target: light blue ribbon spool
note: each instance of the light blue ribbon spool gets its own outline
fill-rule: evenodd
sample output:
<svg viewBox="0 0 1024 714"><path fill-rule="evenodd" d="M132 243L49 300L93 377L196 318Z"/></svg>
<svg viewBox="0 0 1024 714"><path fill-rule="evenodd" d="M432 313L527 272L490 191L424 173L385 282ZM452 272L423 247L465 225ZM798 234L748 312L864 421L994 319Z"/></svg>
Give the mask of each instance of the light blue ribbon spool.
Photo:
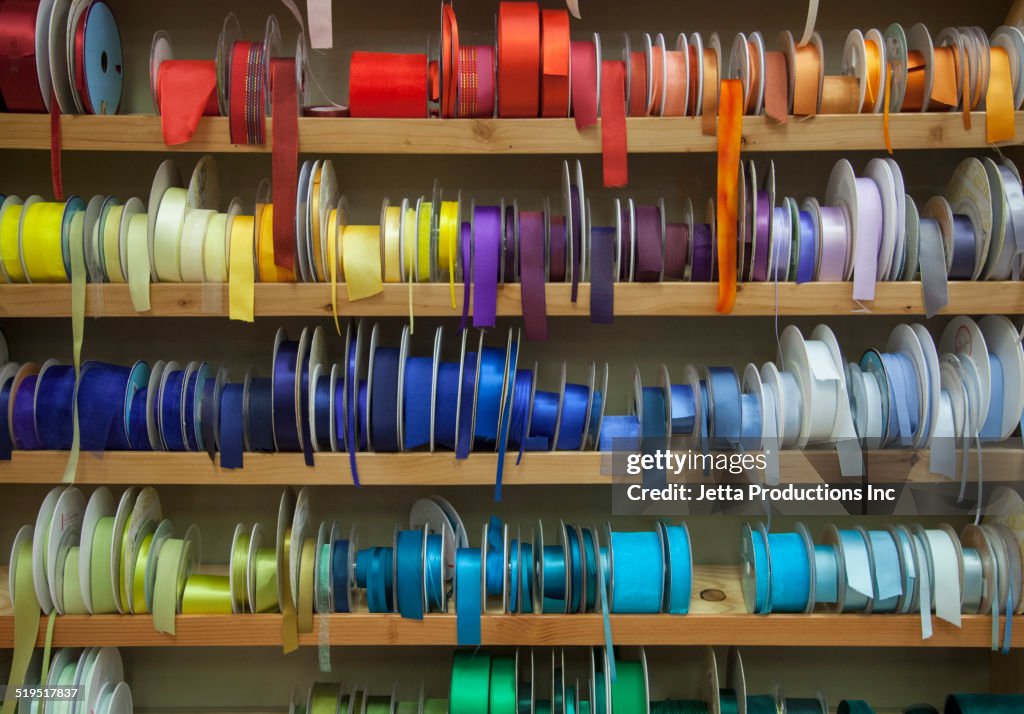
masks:
<svg viewBox="0 0 1024 714"><path fill-rule="evenodd" d="M832 605L838 602L838 560L835 548L830 545L814 545L815 576L815 602L828 605Z"/></svg>
<svg viewBox="0 0 1024 714"><path fill-rule="evenodd" d="M903 593L896 611L903 613L916 612L918 607L917 580L917 563L911 534L905 526L899 525L889 527L890 532L894 535L900 556Z"/></svg>
<svg viewBox="0 0 1024 714"><path fill-rule="evenodd" d="M982 441L990 442L1002 440L1002 426L1001 422L1003 413L1004 389L1004 382L1003 367L997 355L989 352L988 356L990 367L990 398L989 407L980 434Z"/></svg>
<svg viewBox="0 0 1024 714"><path fill-rule="evenodd" d="M873 569L876 598L873 604L872 612L881 613L891 613L897 610L903 590L903 581L900 556L895 539L889 531L868 531L873 558Z"/></svg>
<svg viewBox="0 0 1024 714"><path fill-rule="evenodd" d="M772 612L785 613L798 613L805 612L811 597L811 562L806 541L800 533L768 533L768 546L770 554L771 572L770 592Z"/></svg>
<svg viewBox="0 0 1024 714"><path fill-rule="evenodd" d="M665 558L661 536L656 532L614 532L609 530L611 583L610 588L611 612L622 614L647 614L660 613L663 599Z"/></svg>
<svg viewBox="0 0 1024 714"><path fill-rule="evenodd" d="M747 611L757 614L767 614L771 612L770 598L771 575L768 557L768 551L762 524L752 526L746 523L742 526L741 535L742 588Z"/></svg>
<svg viewBox="0 0 1024 714"><path fill-rule="evenodd" d="M964 547L962 551L963 559L963 573L962 610L967 613L979 613L984 587L983 562L980 552L974 548Z"/></svg>
<svg viewBox="0 0 1024 714"><path fill-rule="evenodd" d="M864 531L860 529L840 530L831 525L826 532L826 541L835 546L837 556L839 591L839 597L834 609L839 612L870 612L873 603L874 587L872 562L870 546Z"/></svg>
<svg viewBox="0 0 1024 714"><path fill-rule="evenodd" d="M109 7L103 2L96 2L89 8L85 26L84 49L84 72L88 97L88 108L92 114L117 114L120 105L123 83L123 63L121 42L117 24Z"/></svg>
<svg viewBox="0 0 1024 714"><path fill-rule="evenodd" d="M710 448L715 449L734 449L739 442L741 434L742 408L740 383L736 371L730 367L708 367L707 372L707 399L709 412L710 438Z"/></svg>
<svg viewBox="0 0 1024 714"><path fill-rule="evenodd" d="M664 542L663 546L666 558L664 566L667 577L667 585L662 610L671 614L688 614L692 590L692 554L688 530L684 523L678 526L658 523Z"/></svg>

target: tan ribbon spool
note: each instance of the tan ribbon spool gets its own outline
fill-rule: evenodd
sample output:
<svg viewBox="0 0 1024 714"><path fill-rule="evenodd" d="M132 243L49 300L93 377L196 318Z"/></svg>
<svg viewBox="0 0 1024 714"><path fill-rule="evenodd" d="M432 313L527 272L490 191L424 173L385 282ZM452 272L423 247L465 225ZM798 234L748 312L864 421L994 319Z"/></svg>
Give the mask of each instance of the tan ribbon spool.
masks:
<svg viewBox="0 0 1024 714"><path fill-rule="evenodd" d="M837 76L825 76L823 83L819 109L821 114L857 114L860 107L860 82L856 76L848 75L839 75Z"/></svg>

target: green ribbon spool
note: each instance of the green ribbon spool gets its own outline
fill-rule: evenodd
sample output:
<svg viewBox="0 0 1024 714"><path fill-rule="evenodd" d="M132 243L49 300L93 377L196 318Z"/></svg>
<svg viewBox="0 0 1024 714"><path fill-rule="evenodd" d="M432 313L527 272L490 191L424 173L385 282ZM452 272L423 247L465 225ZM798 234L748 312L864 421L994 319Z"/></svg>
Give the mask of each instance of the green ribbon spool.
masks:
<svg viewBox="0 0 1024 714"><path fill-rule="evenodd" d="M240 533L230 559L232 596L239 604L243 613L249 612L247 568L251 536L246 533Z"/></svg>
<svg viewBox="0 0 1024 714"><path fill-rule="evenodd" d="M546 700L538 700L535 705L535 710L536 714L552 714L551 702Z"/></svg>
<svg viewBox="0 0 1024 714"><path fill-rule="evenodd" d="M564 708L565 714L577 714L576 692L574 687L566 687Z"/></svg>
<svg viewBox="0 0 1024 714"><path fill-rule="evenodd" d="M482 652L456 652L453 659L450 696L448 707L449 714L476 714L486 707L490 700L491 656Z"/></svg>
<svg viewBox="0 0 1024 714"><path fill-rule="evenodd" d="M516 676L515 661L513 657L493 657L491 664L490 677L489 710L490 714L517 714L518 709L517 705Z"/></svg>
<svg viewBox="0 0 1024 714"><path fill-rule="evenodd" d="M448 714L449 710L449 704L448 700L440 699L428 699L424 701L423 714Z"/></svg>
<svg viewBox="0 0 1024 714"><path fill-rule="evenodd" d="M578 701L578 714L591 714L591 706L590 702L585 700Z"/></svg>
<svg viewBox="0 0 1024 714"><path fill-rule="evenodd" d="M611 691L612 699L612 711L616 714L647 714L648 704L646 697L645 677L642 663L637 661L623 661L618 663L616 679L612 683Z"/></svg>
<svg viewBox="0 0 1024 714"><path fill-rule="evenodd" d="M720 708L721 714L738 714L739 710L739 704L738 697L734 689L719 689Z"/></svg>
<svg viewBox="0 0 1024 714"><path fill-rule="evenodd" d="M114 517L104 517L97 520L93 536L90 565L91 595L94 614L103 614L112 613L116 611L111 573L112 569L111 550L115 521Z"/></svg>
<svg viewBox="0 0 1024 714"><path fill-rule="evenodd" d="M952 694L945 700L945 714L1018 714L1024 710L1024 695L972 694Z"/></svg>
<svg viewBox="0 0 1024 714"><path fill-rule="evenodd" d="M315 683L312 688L311 699L310 714L337 714L338 710L338 704L339 686L334 683Z"/></svg>
<svg viewBox="0 0 1024 714"><path fill-rule="evenodd" d="M842 700L839 705L837 714L875 714L875 710L866 702L862 700Z"/></svg>
<svg viewBox="0 0 1024 714"><path fill-rule="evenodd" d="M391 696L372 696L367 699L365 714L390 714L391 710Z"/></svg>
<svg viewBox="0 0 1024 714"><path fill-rule="evenodd" d="M405 702L399 702L396 710L396 714L419 714L419 701L407 701Z"/></svg>
<svg viewBox="0 0 1024 714"><path fill-rule="evenodd" d="M747 714L779 714L779 707L777 706L775 697L771 695L756 695L747 697L746 708Z"/></svg>

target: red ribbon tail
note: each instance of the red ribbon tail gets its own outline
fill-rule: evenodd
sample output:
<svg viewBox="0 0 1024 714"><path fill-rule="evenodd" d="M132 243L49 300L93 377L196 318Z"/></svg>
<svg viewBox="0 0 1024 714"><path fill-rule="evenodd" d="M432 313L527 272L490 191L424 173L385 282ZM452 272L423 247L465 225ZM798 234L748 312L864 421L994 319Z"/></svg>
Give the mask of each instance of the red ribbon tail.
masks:
<svg viewBox="0 0 1024 714"><path fill-rule="evenodd" d="M51 95L50 113L51 145L51 172L53 191L55 200L60 201L64 200L62 177L61 134L61 114L55 93Z"/></svg>

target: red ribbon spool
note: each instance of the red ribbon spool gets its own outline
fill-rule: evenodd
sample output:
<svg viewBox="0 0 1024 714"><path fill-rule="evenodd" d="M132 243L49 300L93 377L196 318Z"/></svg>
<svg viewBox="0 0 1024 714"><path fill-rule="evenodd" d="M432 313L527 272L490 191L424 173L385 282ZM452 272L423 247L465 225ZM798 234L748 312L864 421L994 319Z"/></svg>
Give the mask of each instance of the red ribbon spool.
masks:
<svg viewBox="0 0 1024 714"><path fill-rule="evenodd" d="M350 112L352 117L375 118L426 118L427 112L428 64L426 54L401 54L370 52L354 52L351 59L349 85Z"/></svg>

